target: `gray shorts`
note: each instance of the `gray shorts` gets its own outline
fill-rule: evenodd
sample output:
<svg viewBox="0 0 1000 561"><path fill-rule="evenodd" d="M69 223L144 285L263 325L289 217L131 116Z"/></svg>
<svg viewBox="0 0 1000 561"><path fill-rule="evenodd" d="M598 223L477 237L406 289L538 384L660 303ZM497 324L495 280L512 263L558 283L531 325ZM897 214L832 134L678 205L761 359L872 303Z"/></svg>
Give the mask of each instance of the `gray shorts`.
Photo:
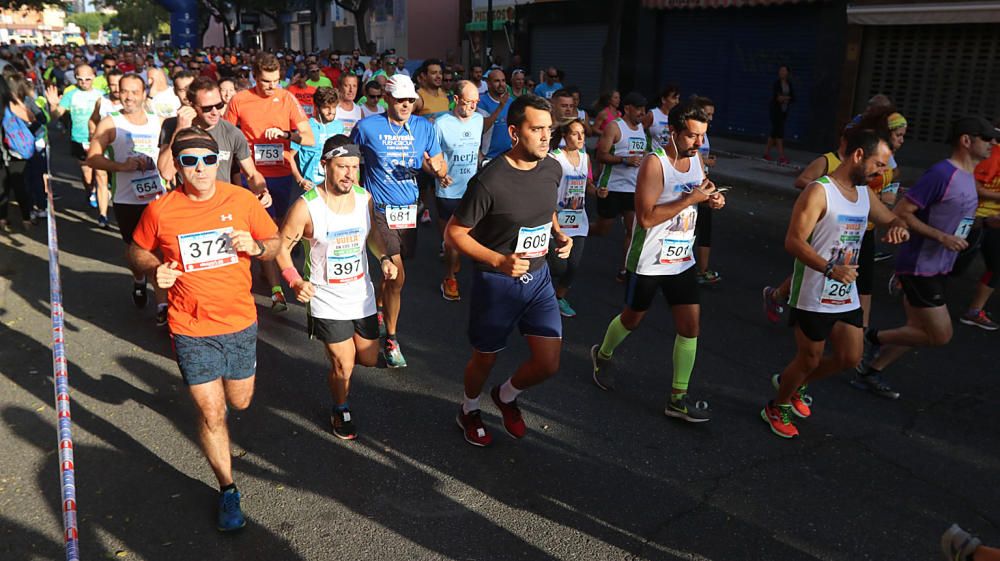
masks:
<svg viewBox="0 0 1000 561"><path fill-rule="evenodd" d="M227 380L239 380L249 378L255 374L256 364L257 322L246 329L233 333L214 336L198 337L177 334L172 336L173 345L177 362L185 384L190 386L210 382L220 378Z"/></svg>

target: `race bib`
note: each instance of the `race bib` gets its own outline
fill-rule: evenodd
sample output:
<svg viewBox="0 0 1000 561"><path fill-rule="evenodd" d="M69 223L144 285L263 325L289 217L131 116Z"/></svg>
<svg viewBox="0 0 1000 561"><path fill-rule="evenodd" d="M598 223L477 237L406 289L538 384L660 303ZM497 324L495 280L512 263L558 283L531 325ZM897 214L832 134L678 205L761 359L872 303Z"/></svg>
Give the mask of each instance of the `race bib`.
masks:
<svg viewBox="0 0 1000 561"><path fill-rule="evenodd" d="M365 241L359 228L356 228L327 233L327 251L326 274L327 282L331 284L341 284L361 280L365 274L361 263L364 258L363 246Z"/></svg>
<svg viewBox="0 0 1000 561"><path fill-rule="evenodd" d="M387 205L385 209L385 213L388 225L390 229L410 229L416 227L417 211L417 205L414 204L401 206Z"/></svg>
<svg viewBox="0 0 1000 561"><path fill-rule="evenodd" d="M557 217L559 225L562 229L570 230L582 228L581 227L584 217L584 210L573 210L565 209L558 212Z"/></svg>
<svg viewBox="0 0 1000 561"><path fill-rule="evenodd" d="M639 138L634 137L629 139L628 152L627 158L628 157L642 156L646 149L646 141L645 137Z"/></svg>
<svg viewBox="0 0 1000 561"><path fill-rule="evenodd" d="M137 199L141 201L153 199L160 195L163 191L162 184L158 175L154 175L131 180L131 187L135 194Z"/></svg>
<svg viewBox="0 0 1000 561"><path fill-rule="evenodd" d="M566 195L566 199L581 198L585 197L586 183L586 177L572 177L568 179Z"/></svg>
<svg viewBox="0 0 1000 561"><path fill-rule="evenodd" d="M524 258L534 258L543 256L547 254L549 246L549 240L552 227L552 223L550 222L539 226L530 228L522 226L519 230L514 253Z"/></svg>
<svg viewBox="0 0 1000 561"><path fill-rule="evenodd" d="M158 139L152 135L139 135L133 134L131 137L133 145L133 151L138 154L140 154L154 158L158 156Z"/></svg>
<svg viewBox="0 0 1000 561"><path fill-rule="evenodd" d="M675 264L689 261L693 259L692 251L694 243L694 238L662 238L659 263L664 264Z"/></svg>
<svg viewBox="0 0 1000 561"><path fill-rule="evenodd" d="M954 233L955 236L963 239L967 238L971 230L974 223L974 217L963 217L960 222Z"/></svg>
<svg viewBox="0 0 1000 561"><path fill-rule="evenodd" d="M824 278L824 284L820 299L821 304L834 305L844 305L852 303L851 297L853 284L845 284L830 278Z"/></svg>
<svg viewBox="0 0 1000 561"><path fill-rule="evenodd" d="M230 235L233 231L233 227L229 227L205 231L178 235L184 273L218 268L238 263L239 259L236 251L232 246Z"/></svg>
<svg viewBox="0 0 1000 561"><path fill-rule="evenodd" d="M882 194L897 194L900 187L899 181L890 183L882 189Z"/></svg>
<svg viewBox="0 0 1000 561"><path fill-rule="evenodd" d="M273 166L280 165L283 159L283 144L254 144L254 160L257 165L266 166Z"/></svg>

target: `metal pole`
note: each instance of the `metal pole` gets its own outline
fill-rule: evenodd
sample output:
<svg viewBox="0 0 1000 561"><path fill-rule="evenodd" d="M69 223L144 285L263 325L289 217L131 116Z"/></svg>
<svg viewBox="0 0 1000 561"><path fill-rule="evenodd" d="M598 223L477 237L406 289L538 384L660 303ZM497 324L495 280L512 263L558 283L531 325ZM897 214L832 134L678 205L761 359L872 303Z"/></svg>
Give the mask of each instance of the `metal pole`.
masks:
<svg viewBox="0 0 1000 561"><path fill-rule="evenodd" d="M492 48L493 24L493 0L488 0L487 5L487 13L485 37L485 45L483 50L482 63L484 73L489 72L489 67L491 62Z"/></svg>

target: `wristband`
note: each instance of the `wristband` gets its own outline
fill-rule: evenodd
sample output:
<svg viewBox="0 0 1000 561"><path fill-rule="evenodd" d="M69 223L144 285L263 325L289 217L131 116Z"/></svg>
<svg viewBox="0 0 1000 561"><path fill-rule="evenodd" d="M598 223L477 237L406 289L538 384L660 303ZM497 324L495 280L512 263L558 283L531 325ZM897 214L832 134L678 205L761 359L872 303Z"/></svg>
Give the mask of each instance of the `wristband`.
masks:
<svg viewBox="0 0 1000 561"><path fill-rule="evenodd" d="M283 278L289 286L293 285L297 281L303 281L302 277L294 266L285 269L280 272Z"/></svg>
<svg viewBox="0 0 1000 561"><path fill-rule="evenodd" d="M392 262L392 258L390 256L386 255L382 255L379 260L380 262L380 264L386 261Z"/></svg>
<svg viewBox="0 0 1000 561"><path fill-rule="evenodd" d="M827 263L825 268L824 277L832 279L832 276L831 276L833 269L835 265L833 261L832 260L828 262Z"/></svg>
<svg viewBox="0 0 1000 561"><path fill-rule="evenodd" d="M260 251L260 253L253 257L259 257L265 253L266 249L263 243L259 240L254 240Z"/></svg>

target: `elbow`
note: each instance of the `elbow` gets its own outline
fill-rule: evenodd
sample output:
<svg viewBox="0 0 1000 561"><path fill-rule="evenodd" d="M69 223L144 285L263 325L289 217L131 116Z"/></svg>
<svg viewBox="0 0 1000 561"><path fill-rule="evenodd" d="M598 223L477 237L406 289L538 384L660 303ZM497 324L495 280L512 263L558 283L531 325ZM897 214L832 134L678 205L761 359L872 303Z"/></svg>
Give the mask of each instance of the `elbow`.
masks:
<svg viewBox="0 0 1000 561"><path fill-rule="evenodd" d="M649 229L655 225L648 215L644 213L636 213L636 221L639 226L644 229Z"/></svg>

